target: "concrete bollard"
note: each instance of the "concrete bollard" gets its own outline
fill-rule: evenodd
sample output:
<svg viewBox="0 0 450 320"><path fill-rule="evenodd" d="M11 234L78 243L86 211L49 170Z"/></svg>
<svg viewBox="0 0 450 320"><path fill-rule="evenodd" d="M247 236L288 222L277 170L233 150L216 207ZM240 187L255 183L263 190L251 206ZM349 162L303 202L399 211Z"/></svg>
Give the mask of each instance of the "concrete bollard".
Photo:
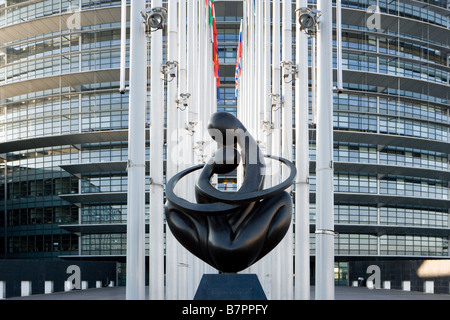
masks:
<svg viewBox="0 0 450 320"><path fill-rule="evenodd" d="M402 290L405 291L411 291L411 282L406 280L404 281L402 281Z"/></svg>
<svg viewBox="0 0 450 320"><path fill-rule="evenodd" d="M0 299L5 299L6 297L6 282L4 281L0 281Z"/></svg>
<svg viewBox="0 0 450 320"><path fill-rule="evenodd" d="M32 282L30 281L21 281L21 296L28 296L32 294Z"/></svg>
<svg viewBox="0 0 450 320"><path fill-rule="evenodd" d="M427 293L434 293L434 281L424 281L424 292Z"/></svg>
<svg viewBox="0 0 450 320"><path fill-rule="evenodd" d="M45 281L44 284L44 292L45 294L49 294L54 292L54 282L52 281Z"/></svg>

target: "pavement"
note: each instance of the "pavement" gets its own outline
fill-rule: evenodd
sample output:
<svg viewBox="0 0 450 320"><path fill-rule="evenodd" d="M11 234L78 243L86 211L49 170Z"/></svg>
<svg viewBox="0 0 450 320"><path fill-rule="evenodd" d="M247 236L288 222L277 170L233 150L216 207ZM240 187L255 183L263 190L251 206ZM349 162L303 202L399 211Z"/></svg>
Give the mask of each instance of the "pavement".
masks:
<svg viewBox="0 0 450 320"><path fill-rule="evenodd" d="M405 291L393 289L369 289L365 287L358 287L336 286L335 289L335 300L450 300L450 294L435 294L411 291ZM22 297L9 298L5 300L126 300L125 287L123 286L116 287L97 288L82 290L75 290L67 292L58 292L50 294L40 294ZM314 300L314 286L311 286L311 300Z"/></svg>

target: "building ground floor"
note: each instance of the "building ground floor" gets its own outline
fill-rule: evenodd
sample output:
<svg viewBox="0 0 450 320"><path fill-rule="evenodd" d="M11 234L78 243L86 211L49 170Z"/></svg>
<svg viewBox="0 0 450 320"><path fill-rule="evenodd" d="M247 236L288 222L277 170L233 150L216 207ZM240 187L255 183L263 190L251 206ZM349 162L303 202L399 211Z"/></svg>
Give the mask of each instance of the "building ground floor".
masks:
<svg viewBox="0 0 450 320"><path fill-rule="evenodd" d="M394 300L450 300L450 294L431 294L423 292L399 290L394 289L388 290L381 289L379 290L371 290L365 287L335 286L335 300ZM126 300L125 286L116 286L114 287L105 287L97 289L80 290L76 290L64 292L56 292L52 294L38 295L34 295L22 297L12 297L7 300L108 300L112 301L117 300ZM315 300L315 285L310 286L310 299ZM148 287L146 291L148 299Z"/></svg>
<svg viewBox="0 0 450 320"><path fill-rule="evenodd" d="M21 296L65 292L75 289L88 289L113 286L122 287L126 286L126 263L123 257L117 261L102 261L72 260L49 261L10 259L0 259L0 298L8 298ZM335 265L334 271L335 287L356 287L374 289L388 289L415 292L420 292L450 295L450 259L374 259L370 260L364 259L343 260L339 258ZM310 262L310 283L313 288L315 284L315 267L314 256ZM146 286L148 286L148 260L146 266Z"/></svg>

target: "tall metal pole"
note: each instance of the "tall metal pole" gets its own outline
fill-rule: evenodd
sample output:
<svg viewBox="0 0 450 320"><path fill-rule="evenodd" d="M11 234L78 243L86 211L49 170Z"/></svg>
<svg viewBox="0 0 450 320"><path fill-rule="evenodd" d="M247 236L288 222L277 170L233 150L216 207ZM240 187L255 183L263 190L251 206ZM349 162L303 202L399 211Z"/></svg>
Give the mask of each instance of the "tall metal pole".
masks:
<svg viewBox="0 0 450 320"><path fill-rule="evenodd" d="M2 155L2 156L4 160L4 195L3 193L4 199L4 213L3 217L4 221L3 229L4 233L3 232L4 240L4 249L3 247L4 253L4 259L8 258L7 257L7 209L8 201L7 203L8 187L8 165L7 156L6 154Z"/></svg>
<svg viewBox="0 0 450 320"><path fill-rule="evenodd" d="M243 38L243 56L242 77L243 91L242 89L243 97L243 103L241 107L242 116L241 121L247 126L248 109L249 107L248 98L250 94L248 76L249 70L248 65L250 64L249 53L250 50L249 45L249 23L248 10L249 2L243 4L244 19ZM242 181L242 173L238 174L238 188ZM241 170L239 167L238 170ZM239 171L237 172L243 172Z"/></svg>
<svg viewBox="0 0 450 320"><path fill-rule="evenodd" d="M263 124L265 111L264 96L269 92L265 92L264 83L264 72L265 74L264 65L264 36L263 32L264 28L263 22L264 16L264 1L258 1L255 3L256 21L255 27L256 33L256 45L255 50L257 57L256 73L257 87L256 93L257 101L256 105L258 112L256 126L256 139L264 153L265 151ZM262 282L264 281L266 272L265 267L265 261L262 260L256 264L258 279Z"/></svg>
<svg viewBox="0 0 450 320"><path fill-rule="evenodd" d="M255 122L256 116L258 111L256 103L256 84L257 80L250 77L256 73L256 69L255 62L256 64L255 43L255 5L254 1L249 1L248 13L249 21L249 60L247 67L249 71L249 96L247 118L247 122L249 130L254 134L255 134L256 123Z"/></svg>
<svg viewBox="0 0 450 320"><path fill-rule="evenodd" d="M186 142L189 153L189 159L190 165L196 164L195 159L195 146L198 119L198 101L197 97L198 75L197 63L198 51L198 20L197 0L193 1L188 1L189 10L188 8L189 17L188 22L189 23L188 32L189 41L187 42L188 50L188 75L189 77L188 86L191 96L189 100L188 115L188 120L189 124L188 129L188 136ZM199 260L187 251L188 262L187 271L189 275L187 281L187 291L188 299L194 297L197 283L194 275L197 274L197 270L200 264ZM186 198L193 202L195 197L194 195L193 188L188 188ZM193 175L189 175L186 177L188 185L194 185L195 181Z"/></svg>
<svg viewBox="0 0 450 320"><path fill-rule="evenodd" d="M178 153L177 116L177 79L173 79L169 74L167 81L167 131L166 135L167 139L166 176L166 180L170 179L172 176L178 172ZM166 240L167 244L166 251L166 281L167 299L177 299L177 289L178 285L177 268L177 242L170 230L166 227ZM178 49L177 18L177 0L168 0L167 35L168 33L167 62L171 63L177 60Z"/></svg>
<svg viewBox="0 0 450 320"><path fill-rule="evenodd" d="M179 65L178 98L183 101L183 95L187 94L187 64L186 33L187 27L186 0L180 0L179 2L178 29L178 53ZM187 168L185 151L189 150L187 143L188 140L185 129L188 111L185 103L179 103L178 120L178 142L183 152L182 154L179 150L179 159L178 170L183 170ZM188 299L188 288L187 284L189 275L188 274L188 251L177 244L178 270L178 299ZM180 190L183 197L187 199L187 192L189 184L187 184L187 179L184 179L184 181L180 181L182 190Z"/></svg>
<svg viewBox="0 0 450 320"><path fill-rule="evenodd" d="M263 44L264 54L264 60L263 64L264 70L264 87L263 91L264 103L264 120L266 124L265 140L266 144L266 153L271 155L271 137L270 139L271 113L272 109L270 96L271 88L271 68L270 64L271 48L266 44L270 43L271 21L270 19L271 15L271 5L270 0L264 0L264 39Z"/></svg>
<svg viewBox="0 0 450 320"><path fill-rule="evenodd" d="M316 65L316 37L314 34L311 38L311 93L312 99L311 97L312 113L312 123L316 124L317 122L317 105L316 101L317 93L316 76L317 72Z"/></svg>
<svg viewBox="0 0 450 320"><path fill-rule="evenodd" d="M271 17L271 0L265 0L264 3L264 61L263 65L264 67L264 87L263 91L264 103L264 120L266 124L266 130L264 133L264 138L266 146L266 154L272 154L272 142L271 135L272 115L271 117L272 109L272 105L270 96L271 88L271 63L270 59L271 53L271 46L265 44L270 43L271 25L270 17ZM262 285L265 290L267 297L271 297L271 278L266 276L267 274L271 274L271 264L272 252L262 259L264 265L262 274L264 275L263 280L261 278ZM266 176L265 181L265 186L268 187L272 185L270 176Z"/></svg>
<svg viewBox="0 0 450 320"><path fill-rule="evenodd" d="M204 67L205 60L204 51L205 31L204 33L205 25L205 15L204 0L195 0L197 3L197 19L198 27L197 42L198 46L197 53L197 70L196 68L197 76L197 106L199 123L195 134L196 136L195 140L196 144L193 148L204 146L205 142L205 128L207 120L208 120L205 114L205 98L204 94L205 82L205 74ZM198 286L202 275L204 273L205 265L201 260L196 259L195 262L194 286ZM203 155L203 151L199 148L197 149L198 155ZM201 163L203 159L199 159L198 162Z"/></svg>
<svg viewBox="0 0 450 320"><path fill-rule="evenodd" d="M125 84L126 50L126 41L127 9L127 2L126 0L122 0L121 3L121 34L120 57L120 80L119 93L124 94L126 89Z"/></svg>
<svg viewBox="0 0 450 320"><path fill-rule="evenodd" d="M283 63L282 94L284 102L282 112L282 156L288 160L292 160L293 152L292 118L293 114L292 105L292 89L293 75L291 74L292 56L292 0L283 0L282 11L282 59ZM292 299L293 293L293 242L292 223L285 237L281 243L282 249L282 271L282 299ZM283 168L282 173L283 178L287 178L289 172ZM291 188L286 190L290 192Z"/></svg>
<svg viewBox="0 0 450 320"><path fill-rule="evenodd" d="M276 98L281 99L280 84L280 0L273 0L273 15L272 19L273 23L272 48L272 94L274 94ZM273 250L272 269L272 299L281 299L281 271L282 273L281 249L279 245ZM272 155L281 156L281 133L280 135L281 127L280 123L281 119L281 105L278 104L273 107L272 114L273 131L272 136ZM277 185L280 181L279 175L281 171L279 166L275 165L272 168L272 184Z"/></svg>
<svg viewBox="0 0 450 320"><path fill-rule="evenodd" d="M163 184L163 175L164 115L164 88L161 77L161 70L163 59L163 52L162 29L152 32L151 45L151 93L150 116L151 125L150 134L150 154L151 158L150 165L150 232L149 237L150 243L149 266L149 296L151 300L159 300L164 299L164 239ZM152 8L158 7L162 6L162 0L152 0Z"/></svg>
<svg viewBox="0 0 450 320"><path fill-rule="evenodd" d="M130 85L129 104L129 128L128 145L129 153L127 171L128 169L127 220L127 228L126 299L131 300L145 300L145 131L146 111L147 77L146 69L147 61L147 39L140 11L145 9L145 0L135 0L131 2L130 19L130 74L129 81Z"/></svg>
<svg viewBox="0 0 450 320"><path fill-rule="evenodd" d="M341 0L336 0L336 32L337 54L337 81L336 90L339 94L343 91L343 86L342 63L342 19Z"/></svg>
<svg viewBox="0 0 450 320"><path fill-rule="evenodd" d="M308 96L308 36L304 33L300 31L300 24L296 23L296 56L297 76L295 84L295 104L296 158L295 158L297 173L295 184L295 299L304 300L310 300L310 267L309 212L309 155ZM297 0L296 5L297 10L303 7L307 7L307 0Z"/></svg>
<svg viewBox="0 0 450 320"><path fill-rule="evenodd" d="M332 60L332 0L318 0L317 8L322 14L318 25L317 42L317 96L318 100L317 131L317 138L316 183L317 187L316 196L317 213L316 226L316 299L334 299L334 204L333 181L333 101L332 97L333 87Z"/></svg>
<svg viewBox="0 0 450 320"><path fill-rule="evenodd" d="M256 21L255 28L256 34L255 39L256 43L255 50L257 56L256 63L256 79L257 83L256 98L256 107L258 110L258 115L254 118L256 118L256 141L262 142L263 138L262 137L263 133L262 128L262 122L264 119L264 111L265 107L263 102L265 93L264 90L264 60L263 25L264 10L263 5L264 5L263 1L257 1L255 10L256 12Z"/></svg>

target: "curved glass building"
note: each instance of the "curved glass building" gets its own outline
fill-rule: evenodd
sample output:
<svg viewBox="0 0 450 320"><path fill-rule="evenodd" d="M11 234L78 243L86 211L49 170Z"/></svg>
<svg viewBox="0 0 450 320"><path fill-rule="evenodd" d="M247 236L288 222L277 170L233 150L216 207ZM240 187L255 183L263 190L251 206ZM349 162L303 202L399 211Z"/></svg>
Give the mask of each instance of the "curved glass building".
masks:
<svg viewBox="0 0 450 320"><path fill-rule="evenodd" d="M335 226L335 230L339 233L335 239L336 261L366 260L410 260L449 257L448 243L450 234L449 167L450 152L449 121L450 13L447 1L362 1L342 0L342 31L343 93L334 95Z"/></svg>
<svg viewBox="0 0 450 320"><path fill-rule="evenodd" d="M120 34L120 1L59 1L0 1L0 95L1 107L0 152L2 157L1 210L2 233L0 237L2 256L11 259L56 259L74 257L80 258L124 260L126 244L126 191L127 183L126 164L127 158L128 94L119 94Z"/></svg>
<svg viewBox="0 0 450 320"><path fill-rule="evenodd" d="M334 93L334 154L335 250L335 283L349 284L349 261L398 261L449 258L450 218L450 169L449 103L450 95L450 3L446 1L392 1L342 0L342 65L343 93ZM315 141L316 135L315 124L310 124L310 237L312 262L315 254ZM232 37L239 34L239 20L233 24L233 18L225 15L223 34L226 43L221 47L223 62L234 70L235 61L229 61L238 40ZM223 84L224 95L222 104L232 104L233 88ZM334 84L337 85L336 27L334 23ZM230 8L232 0L223 4L224 13ZM314 263L311 263L311 278L314 277ZM295 47L295 27L292 39ZM309 46L311 69L311 40ZM310 81L310 107L312 102ZM316 4L309 1L310 8Z"/></svg>
<svg viewBox="0 0 450 320"><path fill-rule="evenodd" d="M15 259L90 259L119 261L121 269L119 284L123 284L126 249L128 126L128 93L119 94L120 36L120 1L86 0L0 0L0 231L0 258ZM348 284L348 262L356 260L414 260L450 258L448 245L450 233L450 3L445 0L399 0L342 0L343 93L334 93L335 232L336 281ZM221 82L218 109L236 113L235 70L240 21L242 17L242 1L217 1L215 3L219 50ZM315 126L310 124L311 256L314 260L315 194ZM219 177L218 188L235 189L235 176Z"/></svg>

